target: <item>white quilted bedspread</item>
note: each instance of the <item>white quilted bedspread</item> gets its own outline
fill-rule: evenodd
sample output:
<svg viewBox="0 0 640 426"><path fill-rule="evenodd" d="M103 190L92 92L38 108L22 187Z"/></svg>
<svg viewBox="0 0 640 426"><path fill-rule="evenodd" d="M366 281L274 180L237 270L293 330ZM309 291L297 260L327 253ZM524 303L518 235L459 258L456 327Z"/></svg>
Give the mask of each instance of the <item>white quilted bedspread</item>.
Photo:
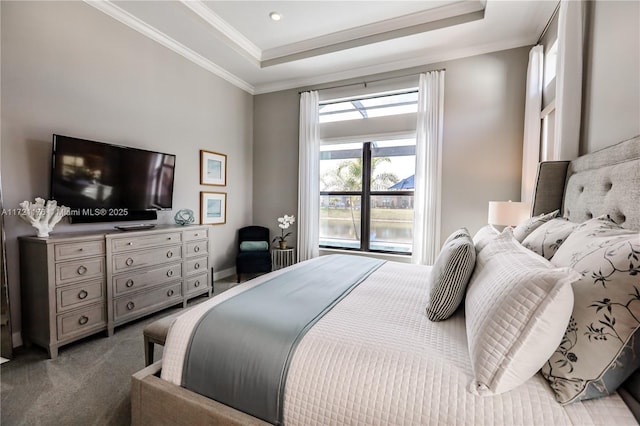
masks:
<svg viewBox="0 0 640 426"><path fill-rule="evenodd" d="M285 389L285 425L592 425L633 425L638 424L618 394L603 398L562 406L556 402L549 387L539 374L512 391L497 396L481 397L472 394L466 390L473 376L466 341L464 317L460 312L450 319L439 323L430 322L426 317L425 308L429 292L428 275L429 267L388 262L361 284L313 327L301 341L292 359ZM164 353L162 379L180 384L184 354L189 339L188 331L207 308L266 280L262 277L234 288L198 306L179 317L169 333Z"/></svg>

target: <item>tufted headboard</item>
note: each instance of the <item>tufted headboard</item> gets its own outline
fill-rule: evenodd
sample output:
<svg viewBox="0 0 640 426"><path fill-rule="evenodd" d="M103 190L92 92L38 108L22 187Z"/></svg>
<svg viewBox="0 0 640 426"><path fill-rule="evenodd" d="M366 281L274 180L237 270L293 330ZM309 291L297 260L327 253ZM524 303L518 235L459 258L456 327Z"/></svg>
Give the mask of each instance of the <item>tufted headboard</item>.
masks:
<svg viewBox="0 0 640 426"><path fill-rule="evenodd" d="M640 136L631 139L592 153L580 157L572 161L542 162L539 166L531 214L536 215L560 209L563 216L576 223L580 223L593 217L608 214L615 222L628 229L640 230Z"/></svg>

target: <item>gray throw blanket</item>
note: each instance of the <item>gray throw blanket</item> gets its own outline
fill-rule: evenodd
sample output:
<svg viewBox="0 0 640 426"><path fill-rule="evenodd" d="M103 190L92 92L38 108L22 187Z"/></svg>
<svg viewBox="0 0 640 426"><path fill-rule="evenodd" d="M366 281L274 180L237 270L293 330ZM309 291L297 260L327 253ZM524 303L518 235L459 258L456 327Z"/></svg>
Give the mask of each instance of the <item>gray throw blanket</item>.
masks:
<svg viewBox="0 0 640 426"><path fill-rule="evenodd" d="M323 257L282 274L211 308L202 318L192 334L185 360L182 383L184 387L268 422L278 424L282 422L284 388L289 364L296 346L308 330L326 313L359 284L382 265L384 261L358 256L334 255Z"/></svg>

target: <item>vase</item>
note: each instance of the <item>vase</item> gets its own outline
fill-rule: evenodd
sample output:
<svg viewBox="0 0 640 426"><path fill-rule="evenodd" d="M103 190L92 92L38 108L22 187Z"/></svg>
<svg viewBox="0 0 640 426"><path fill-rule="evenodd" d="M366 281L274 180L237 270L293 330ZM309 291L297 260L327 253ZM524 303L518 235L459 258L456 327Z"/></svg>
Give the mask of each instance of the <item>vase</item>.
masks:
<svg viewBox="0 0 640 426"><path fill-rule="evenodd" d="M283 250L287 249L287 242L285 241L280 241L279 243L279 247L282 251Z"/></svg>

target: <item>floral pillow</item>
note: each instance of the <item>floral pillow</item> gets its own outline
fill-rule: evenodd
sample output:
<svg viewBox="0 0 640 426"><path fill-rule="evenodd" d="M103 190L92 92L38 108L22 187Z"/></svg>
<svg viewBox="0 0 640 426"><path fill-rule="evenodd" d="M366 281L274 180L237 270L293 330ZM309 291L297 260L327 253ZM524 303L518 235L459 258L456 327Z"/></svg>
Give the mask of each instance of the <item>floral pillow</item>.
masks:
<svg viewBox="0 0 640 426"><path fill-rule="evenodd" d="M554 218L541 225L525 238L522 242L523 246L548 259L551 259L560 246L578 225L563 218Z"/></svg>
<svg viewBox="0 0 640 426"><path fill-rule="evenodd" d="M556 399L562 404L599 397L615 392L618 386L640 366L640 331L640 233L621 228L607 217L603 216L585 222L577 227L560 247L551 260L556 266L569 266L581 274L583 278L573 283L574 297L574 306L569 325L559 346L541 370L556 394Z"/></svg>
<svg viewBox="0 0 640 426"><path fill-rule="evenodd" d="M522 243L525 238L536 229L545 223L559 215L559 210L556 210L550 213L543 214L528 219L516 226L513 231L513 235L518 242Z"/></svg>

